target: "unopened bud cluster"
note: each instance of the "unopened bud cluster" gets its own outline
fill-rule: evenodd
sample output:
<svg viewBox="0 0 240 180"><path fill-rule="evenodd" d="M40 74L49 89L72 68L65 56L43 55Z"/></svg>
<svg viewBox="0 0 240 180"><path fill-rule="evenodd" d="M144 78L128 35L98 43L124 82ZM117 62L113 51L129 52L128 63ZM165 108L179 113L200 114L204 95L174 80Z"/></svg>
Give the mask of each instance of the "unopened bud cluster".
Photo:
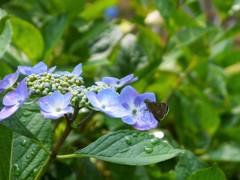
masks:
<svg viewBox="0 0 240 180"><path fill-rule="evenodd" d="M41 74L35 74L29 75L26 79L27 84L28 88L32 90L34 94L42 96L46 96L51 94L55 91L59 91L60 93L64 94L68 92L71 92L72 96L72 103L77 102L75 101L79 98L79 94L86 88L82 85L83 83L82 77L77 77L69 73L70 74L57 74L47 73L45 72Z"/></svg>

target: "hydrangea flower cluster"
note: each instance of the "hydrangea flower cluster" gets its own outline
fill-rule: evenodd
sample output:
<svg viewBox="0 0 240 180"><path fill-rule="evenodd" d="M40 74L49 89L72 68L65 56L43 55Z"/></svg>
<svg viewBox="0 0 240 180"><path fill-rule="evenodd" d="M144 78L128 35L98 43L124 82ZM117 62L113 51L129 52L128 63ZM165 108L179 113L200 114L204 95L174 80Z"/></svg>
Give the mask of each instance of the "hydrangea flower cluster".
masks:
<svg viewBox="0 0 240 180"><path fill-rule="evenodd" d="M96 111L100 111L113 118L120 118L127 124L132 125L135 129L144 130L155 128L157 126L158 122L148 110L144 100L148 99L152 101L156 101L155 94L148 92L140 95L132 86L128 85L138 79L131 74L120 79L112 77L105 77L100 81L94 83L96 84L85 88L83 78L81 77L82 69L82 64L77 65L71 73L66 71L60 71L54 72L56 67L48 69L47 65L41 61L38 64L32 67L26 66L19 66L17 71L4 77L0 82L0 92L6 91L10 88L14 89L13 91L7 92L3 99L3 107L0 112L0 120L6 119L12 115L32 96L39 97L39 105L42 115L46 118L57 119L63 116L72 117L70 120L75 121L74 116L83 106ZM17 86L15 90L13 85L17 82L20 73L25 76ZM123 87L120 93L117 91Z"/></svg>

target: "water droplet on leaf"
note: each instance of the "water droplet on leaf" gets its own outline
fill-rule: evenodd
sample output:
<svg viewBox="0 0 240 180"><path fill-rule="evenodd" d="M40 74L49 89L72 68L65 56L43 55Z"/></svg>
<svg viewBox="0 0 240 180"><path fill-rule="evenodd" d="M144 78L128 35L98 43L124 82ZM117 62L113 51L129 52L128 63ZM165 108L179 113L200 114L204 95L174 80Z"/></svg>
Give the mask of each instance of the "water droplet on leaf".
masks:
<svg viewBox="0 0 240 180"><path fill-rule="evenodd" d="M31 156L28 154L26 156L27 159L30 159Z"/></svg>
<svg viewBox="0 0 240 180"><path fill-rule="evenodd" d="M34 176L37 175L38 169L36 168L34 168L33 173Z"/></svg>
<svg viewBox="0 0 240 180"><path fill-rule="evenodd" d="M145 149L144 149L146 153L152 153L153 152L153 148L151 147L145 146Z"/></svg>
<svg viewBox="0 0 240 180"><path fill-rule="evenodd" d="M131 143L131 139L130 136L125 136L124 138L127 144L130 145L131 145L132 141Z"/></svg>
<svg viewBox="0 0 240 180"><path fill-rule="evenodd" d="M158 144L160 141L160 139L155 137L151 139L150 142L154 145Z"/></svg>
<svg viewBox="0 0 240 180"><path fill-rule="evenodd" d="M14 168L14 174L15 176L19 176L21 172L19 167L18 164L15 163L13 166Z"/></svg>
<svg viewBox="0 0 240 180"><path fill-rule="evenodd" d="M22 146L26 146L27 142L28 141L24 139L21 144Z"/></svg>

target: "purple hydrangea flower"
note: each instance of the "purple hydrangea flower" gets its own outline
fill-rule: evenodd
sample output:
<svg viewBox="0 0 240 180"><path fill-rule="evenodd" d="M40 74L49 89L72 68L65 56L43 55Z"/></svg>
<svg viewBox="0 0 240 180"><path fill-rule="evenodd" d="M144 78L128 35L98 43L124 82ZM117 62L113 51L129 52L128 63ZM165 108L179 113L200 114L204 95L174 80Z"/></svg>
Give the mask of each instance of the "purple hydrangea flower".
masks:
<svg viewBox="0 0 240 180"><path fill-rule="evenodd" d="M73 112L73 108L70 105L71 98L72 96L70 92L69 92L65 94L64 95L57 91L54 91L50 96L46 96L39 99L40 109L41 107L41 112L45 118L57 119L64 115L65 114L71 113Z"/></svg>
<svg viewBox="0 0 240 180"><path fill-rule="evenodd" d="M19 76L19 71L17 70L16 72L5 76L0 82L0 92L2 92L7 89L8 89L14 85L17 80Z"/></svg>
<svg viewBox="0 0 240 180"><path fill-rule="evenodd" d="M3 99L3 103L4 107L3 108L0 112L0 120L7 118L16 112L19 108L27 99L30 93L27 90L27 86L25 81L24 80L20 82L15 91L8 92L4 97Z"/></svg>
<svg viewBox="0 0 240 180"><path fill-rule="evenodd" d="M35 74L39 74L45 72L47 72L52 73L56 68L56 66L52 67L53 68L48 69L47 65L43 62L39 62L39 63L32 67L28 66L18 66L18 68L21 74L28 76L28 75Z"/></svg>
<svg viewBox="0 0 240 180"><path fill-rule="evenodd" d="M77 65L72 72L73 73L71 73L67 71L58 71L54 74L67 75L76 75L74 76L79 77L81 75L82 71L82 64L81 63Z"/></svg>
<svg viewBox="0 0 240 180"><path fill-rule="evenodd" d="M129 115L122 118L122 121L128 124L133 125L134 128L140 130L146 130L154 128L157 126L158 122L154 117L147 109L147 107L144 101L146 99L148 99L152 101L156 101L156 99L154 93L149 93L149 92L142 94L138 94L138 93L135 89L130 86L125 86L127 87L123 88L120 94L120 101L122 105L126 108L129 113Z"/></svg>
<svg viewBox="0 0 240 180"><path fill-rule="evenodd" d="M101 85L103 83L115 88L119 88L125 85L135 81L138 80L138 77L135 77L135 79L133 74L129 74L131 75L128 75L120 79L112 77L105 77L101 80L103 81L97 82L96 83L97 85Z"/></svg>
<svg viewBox="0 0 240 180"><path fill-rule="evenodd" d="M121 105L119 101L119 97L115 90L114 90L111 88L107 88L102 90L97 94L95 93L90 91L85 93L88 99L91 104L95 109L103 112L109 116L112 117L117 117L115 118L123 117L128 115L128 111Z"/></svg>

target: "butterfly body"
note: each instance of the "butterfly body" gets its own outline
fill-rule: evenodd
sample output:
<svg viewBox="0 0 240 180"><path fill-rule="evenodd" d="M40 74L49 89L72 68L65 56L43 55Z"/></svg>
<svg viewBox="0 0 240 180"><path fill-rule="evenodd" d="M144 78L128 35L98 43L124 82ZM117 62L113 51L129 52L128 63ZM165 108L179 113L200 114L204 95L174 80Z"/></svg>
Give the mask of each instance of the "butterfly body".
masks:
<svg viewBox="0 0 240 180"><path fill-rule="evenodd" d="M169 108L167 104L165 103L163 103L153 102L148 99L145 99L144 101L148 109L153 115L155 118L156 119L159 121L164 118L167 114L169 110Z"/></svg>

